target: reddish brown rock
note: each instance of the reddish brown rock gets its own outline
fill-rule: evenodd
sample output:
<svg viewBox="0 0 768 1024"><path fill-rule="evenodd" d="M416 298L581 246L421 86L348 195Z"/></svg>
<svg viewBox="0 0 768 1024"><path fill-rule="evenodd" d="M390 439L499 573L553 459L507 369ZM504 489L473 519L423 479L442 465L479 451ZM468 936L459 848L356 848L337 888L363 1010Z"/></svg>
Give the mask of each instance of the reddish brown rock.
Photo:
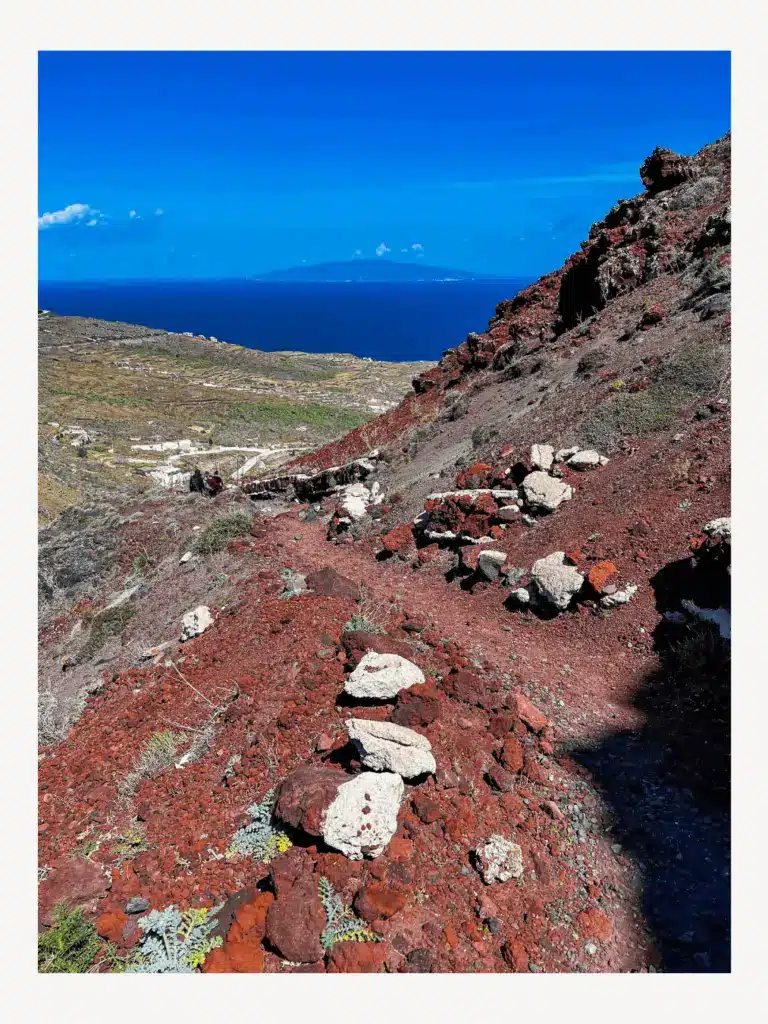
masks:
<svg viewBox="0 0 768 1024"><path fill-rule="evenodd" d="M440 717L440 705L439 692L433 683L418 687L418 693L411 690L402 690L398 695L396 706L389 719L396 724L409 728L428 726Z"/></svg>
<svg viewBox="0 0 768 1024"><path fill-rule="evenodd" d="M307 586L317 594L358 600L360 596L360 585L340 574L334 569L330 567L325 567L307 575L306 580Z"/></svg>
<svg viewBox="0 0 768 1024"><path fill-rule="evenodd" d="M513 713L507 712L497 712L491 719L488 731L495 738L500 739L506 736L514 727L517 717Z"/></svg>
<svg viewBox="0 0 768 1024"><path fill-rule="evenodd" d="M501 950L503 958L513 971L518 972L527 972L529 965L529 957L521 940L513 938L506 940Z"/></svg>
<svg viewBox="0 0 768 1024"><path fill-rule="evenodd" d="M52 910L59 901L65 900L71 909L82 905L90 912L95 912L98 900L105 896L111 885L109 877L100 866L83 857L74 857L61 863L38 888L38 914L40 923L49 927L52 923Z"/></svg>
<svg viewBox="0 0 768 1024"><path fill-rule="evenodd" d="M340 942L333 946L328 958L327 973L379 973L383 968L387 950L382 943L362 942Z"/></svg>
<svg viewBox="0 0 768 1024"><path fill-rule="evenodd" d="M235 920L228 934L228 941L238 941L247 937L257 936L261 941L266 933L266 919L268 910L275 900L274 895L270 892L263 892L250 901L239 908L235 915Z"/></svg>
<svg viewBox="0 0 768 1024"><path fill-rule="evenodd" d="M443 680L443 690L456 699L475 706L484 698L486 688L482 678L470 672L461 670L450 675Z"/></svg>
<svg viewBox="0 0 768 1024"><path fill-rule="evenodd" d="M384 534L379 539L383 550L391 554L406 555L415 545L412 526L406 523L397 525L391 530Z"/></svg>
<svg viewBox="0 0 768 1024"><path fill-rule="evenodd" d="M361 889L355 901L355 908L360 916L367 922L388 919L403 909L407 901L407 894L403 891L389 886L380 882L374 882Z"/></svg>
<svg viewBox="0 0 768 1024"><path fill-rule="evenodd" d="M365 631L345 631L341 637L341 641L353 665L357 664L368 651L372 651L383 654L396 654L408 660L413 660L413 648L406 642L396 640L386 634L378 634Z"/></svg>
<svg viewBox="0 0 768 1024"><path fill-rule="evenodd" d="M300 828L311 835L320 836L325 812L336 796L339 786L350 778L344 773L328 767L305 766L297 769L289 775L279 787L275 807L275 816L295 828Z"/></svg>
<svg viewBox="0 0 768 1024"><path fill-rule="evenodd" d="M326 924L326 916L318 894L318 879L311 874L300 879L268 909L266 920L266 935L270 943L281 953L284 958L293 962L312 963L322 958L324 952L320 939Z"/></svg>
<svg viewBox="0 0 768 1024"><path fill-rule="evenodd" d="M486 463L478 462L471 465L465 470L459 473L456 478L456 487L463 490L467 489L470 490L490 487L490 482L494 467Z"/></svg>
<svg viewBox="0 0 768 1024"><path fill-rule="evenodd" d="M500 755L500 762L508 771L514 773L519 772L523 765L524 751L522 744L517 739L510 737L505 742Z"/></svg>
<svg viewBox="0 0 768 1024"><path fill-rule="evenodd" d="M489 767L487 774L487 778L494 788L503 793L509 793L515 788L515 779L513 775L499 764L495 763Z"/></svg>
<svg viewBox="0 0 768 1024"><path fill-rule="evenodd" d="M411 859L414 845L412 841L404 838L395 837L390 843L387 851L389 860L393 862L405 862Z"/></svg>
<svg viewBox="0 0 768 1024"><path fill-rule="evenodd" d="M606 914L597 907L589 908L578 915L577 925L583 937L606 941L611 938L613 929L610 921Z"/></svg>
<svg viewBox="0 0 768 1024"><path fill-rule="evenodd" d="M113 910L100 915L97 919L95 925L98 935L103 938L117 945L122 944L124 930L129 921L128 915L121 911L117 910Z"/></svg>
<svg viewBox="0 0 768 1024"><path fill-rule="evenodd" d="M270 879L274 890L279 897L288 892L298 879L304 875L311 874L314 868L314 860L306 850L300 847L293 846L283 855L274 859L269 866Z"/></svg>
<svg viewBox="0 0 768 1024"><path fill-rule="evenodd" d="M427 793L423 791L416 791L412 800L414 810L420 821L425 824L430 824L440 819L443 815L441 804Z"/></svg>
<svg viewBox="0 0 768 1024"><path fill-rule="evenodd" d="M589 572L587 576L588 581L597 593L603 593L606 582L617 572L617 568L613 562L607 560L598 562Z"/></svg>
<svg viewBox="0 0 768 1024"><path fill-rule="evenodd" d="M544 729L548 722L548 717L542 713L528 698L521 694L516 694L514 698L515 706L519 717L532 731L537 733Z"/></svg>

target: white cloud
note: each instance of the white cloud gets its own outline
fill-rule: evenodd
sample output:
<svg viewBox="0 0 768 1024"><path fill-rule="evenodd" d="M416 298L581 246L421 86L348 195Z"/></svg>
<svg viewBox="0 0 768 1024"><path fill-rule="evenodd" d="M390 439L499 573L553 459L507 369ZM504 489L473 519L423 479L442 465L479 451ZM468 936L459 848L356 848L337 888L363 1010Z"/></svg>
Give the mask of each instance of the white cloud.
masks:
<svg viewBox="0 0 768 1024"><path fill-rule="evenodd" d="M95 226L99 223L98 219L94 218L92 218L86 222L86 227L91 227Z"/></svg>
<svg viewBox="0 0 768 1024"><path fill-rule="evenodd" d="M408 253L409 251L410 250L406 247L407 248L401 248L401 253Z"/></svg>
<svg viewBox="0 0 768 1024"><path fill-rule="evenodd" d="M140 219L140 218L135 209L131 209L128 214L129 218L132 219Z"/></svg>
<svg viewBox="0 0 768 1024"><path fill-rule="evenodd" d="M356 249L354 253L355 258L356 257L362 257L364 252L360 249Z"/></svg>
<svg viewBox="0 0 768 1024"><path fill-rule="evenodd" d="M381 256L386 253L391 252L391 250L386 244L382 242L378 247L377 245L376 252L377 256Z"/></svg>
<svg viewBox="0 0 768 1024"><path fill-rule="evenodd" d="M46 212L38 218L38 229L44 229L52 226L78 223L87 217L96 223L102 216L100 212L83 203L68 204L64 209L52 212Z"/></svg>
<svg viewBox="0 0 768 1024"><path fill-rule="evenodd" d="M424 248L423 244L417 242L417 243L412 243L411 248L416 251L422 251L425 249Z"/></svg>
<svg viewBox="0 0 768 1024"><path fill-rule="evenodd" d="M154 212L155 217L156 216L161 216L164 214L164 210L161 208L157 208Z"/></svg>

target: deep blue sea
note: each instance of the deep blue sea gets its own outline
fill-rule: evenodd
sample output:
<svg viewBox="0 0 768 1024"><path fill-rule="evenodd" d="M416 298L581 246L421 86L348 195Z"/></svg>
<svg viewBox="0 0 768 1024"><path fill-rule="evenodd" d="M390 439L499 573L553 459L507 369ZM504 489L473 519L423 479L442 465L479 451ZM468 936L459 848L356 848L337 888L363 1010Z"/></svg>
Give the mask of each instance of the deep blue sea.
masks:
<svg viewBox="0 0 768 1024"><path fill-rule="evenodd" d="M283 350L347 353L390 361L438 360L445 349L459 345L470 331L483 332L494 314L496 303L513 296L533 280L520 278L453 282L383 283L286 283L241 281L134 282L78 283L39 283L39 307L63 315L77 315L133 323L176 332L189 332L268 351Z"/></svg>

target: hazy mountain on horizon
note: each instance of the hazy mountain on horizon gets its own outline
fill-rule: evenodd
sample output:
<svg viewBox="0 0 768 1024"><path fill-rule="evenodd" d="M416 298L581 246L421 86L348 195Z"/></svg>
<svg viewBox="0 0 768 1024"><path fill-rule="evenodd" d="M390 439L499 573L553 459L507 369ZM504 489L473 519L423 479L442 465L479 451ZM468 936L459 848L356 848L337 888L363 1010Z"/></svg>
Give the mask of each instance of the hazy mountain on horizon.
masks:
<svg viewBox="0 0 768 1024"><path fill-rule="evenodd" d="M292 267L250 276L248 280L259 281L312 282L330 283L335 282L404 282L502 280L498 275L434 266L419 262L402 262L378 258L374 259L358 259Z"/></svg>

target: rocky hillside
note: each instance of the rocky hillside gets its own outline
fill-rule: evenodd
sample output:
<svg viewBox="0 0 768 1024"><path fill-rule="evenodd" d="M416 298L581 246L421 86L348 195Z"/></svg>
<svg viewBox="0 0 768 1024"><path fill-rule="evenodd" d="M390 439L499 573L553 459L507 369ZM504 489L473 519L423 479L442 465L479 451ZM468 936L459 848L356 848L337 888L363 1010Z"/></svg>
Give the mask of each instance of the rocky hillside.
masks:
<svg viewBox="0 0 768 1024"><path fill-rule="evenodd" d="M688 158L657 149L641 167L645 193L616 205L563 267L498 306L486 332L468 338L413 381L413 391L395 409L274 471L247 473L240 486L213 499L165 492L71 510L43 535L41 566L40 929L48 936L60 898L82 908L93 942L90 970L245 972L721 972L730 970L729 834L730 682L730 137ZM185 938L169 963L162 935Z"/></svg>

